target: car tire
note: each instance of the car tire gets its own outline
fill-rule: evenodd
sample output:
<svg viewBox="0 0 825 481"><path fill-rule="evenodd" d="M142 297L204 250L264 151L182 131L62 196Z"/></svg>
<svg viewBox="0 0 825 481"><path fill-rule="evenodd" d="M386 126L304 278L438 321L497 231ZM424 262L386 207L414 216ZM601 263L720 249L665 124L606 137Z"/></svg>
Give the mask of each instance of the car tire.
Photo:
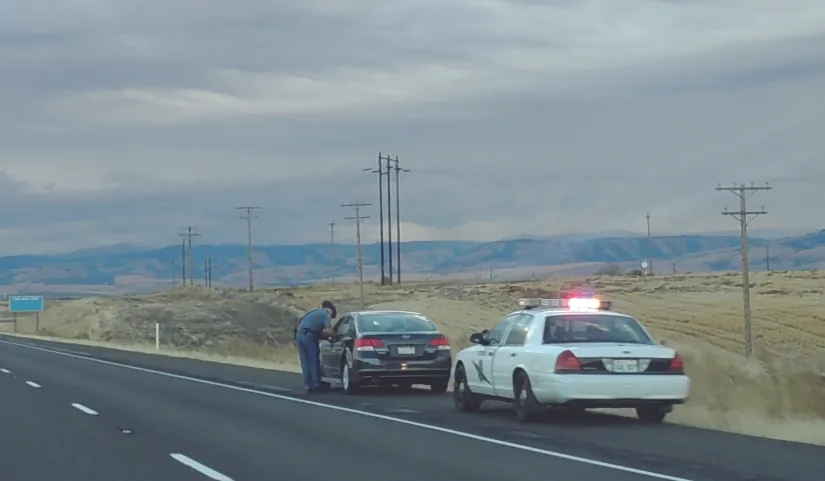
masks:
<svg viewBox="0 0 825 481"><path fill-rule="evenodd" d="M460 412L477 412L480 408L482 401L478 396L471 391L467 381L466 375L463 366L459 365L456 369L454 376L454 380L453 397L456 410Z"/></svg>
<svg viewBox="0 0 825 481"><path fill-rule="evenodd" d="M360 385L352 379L349 359L353 357L348 349L342 359L341 374L341 383L344 393L349 394L355 394L359 392Z"/></svg>
<svg viewBox="0 0 825 481"><path fill-rule="evenodd" d="M519 372L516 376L514 384L514 401L516 413L518 420L525 423L535 421L539 416L541 410L540 405L534 395L529 378L525 372Z"/></svg>
<svg viewBox="0 0 825 481"><path fill-rule="evenodd" d="M431 392L438 394L445 394L449 386L449 379L440 380L431 382L430 385Z"/></svg>
<svg viewBox="0 0 825 481"><path fill-rule="evenodd" d="M651 424L661 424L664 420L671 409L669 406L661 407L663 406L641 406L636 408L637 417L644 423Z"/></svg>

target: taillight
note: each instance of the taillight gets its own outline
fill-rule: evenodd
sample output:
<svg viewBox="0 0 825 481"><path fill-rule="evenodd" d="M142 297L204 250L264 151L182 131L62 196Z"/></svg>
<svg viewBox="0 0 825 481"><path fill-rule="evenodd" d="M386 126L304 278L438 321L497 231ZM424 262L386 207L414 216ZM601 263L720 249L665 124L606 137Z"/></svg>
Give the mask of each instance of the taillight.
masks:
<svg viewBox="0 0 825 481"><path fill-rule="evenodd" d="M566 350L558 356L555 367L555 372L558 373L581 372L581 363L571 350Z"/></svg>
<svg viewBox="0 0 825 481"><path fill-rule="evenodd" d="M668 372L680 374L684 373L684 365L681 356L677 353L672 360L669 368Z"/></svg>
<svg viewBox="0 0 825 481"><path fill-rule="evenodd" d="M371 351L377 348L383 347L383 343L380 339L370 338L360 338L355 340L355 346L356 350L361 351Z"/></svg>
<svg viewBox="0 0 825 481"><path fill-rule="evenodd" d="M450 343L447 337L442 335L440 337L432 339L429 343L430 346L436 347L440 350L450 350Z"/></svg>

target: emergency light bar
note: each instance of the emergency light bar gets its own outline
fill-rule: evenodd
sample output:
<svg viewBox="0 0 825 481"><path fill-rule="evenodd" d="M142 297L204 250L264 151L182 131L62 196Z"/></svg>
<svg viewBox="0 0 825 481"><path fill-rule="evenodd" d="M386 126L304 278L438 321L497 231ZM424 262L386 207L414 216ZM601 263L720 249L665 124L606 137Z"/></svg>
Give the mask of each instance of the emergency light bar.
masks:
<svg viewBox="0 0 825 481"><path fill-rule="evenodd" d="M519 300L519 305L526 309L534 309L539 307L552 308L567 308L573 310L609 310L612 306L612 301L607 301L594 298L576 298L558 299L536 298L524 298Z"/></svg>

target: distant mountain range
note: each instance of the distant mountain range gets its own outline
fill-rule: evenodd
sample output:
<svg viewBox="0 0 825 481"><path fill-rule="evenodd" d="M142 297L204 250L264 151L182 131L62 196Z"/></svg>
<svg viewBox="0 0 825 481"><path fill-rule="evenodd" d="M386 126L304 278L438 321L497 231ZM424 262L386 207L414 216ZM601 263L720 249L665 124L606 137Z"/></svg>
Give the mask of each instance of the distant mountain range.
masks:
<svg viewBox="0 0 825 481"><path fill-rule="evenodd" d="M402 242L402 275L407 279L454 277L512 279L555 274L580 275L593 273L607 265L617 265L624 270L637 269L649 253L655 273L734 270L740 267L740 237L733 235L685 235L652 237L649 243L646 236L589 237L585 235L565 235L561 236L512 239L490 242L448 241ZM75 293L99 293L150 290L180 282L182 274L181 246L172 246L153 249L127 245L116 245L99 248L85 249L57 255L25 255L0 257L0 286L6 294L22 292L56 294ZM292 285L332 279L353 280L357 274L356 246L347 244L255 246L253 258L255 285ZM752 270L789 270L825 268L825 230L812 233L769 240L762 237L750 237L750 261ZM194 277L197 284L204 284L205 261L211 259L213 285L245 287L247 283L247 251L245 245L202 245L194 248ZM368 280L379 281L380 252L378 244L363 245L364 273Z"/></svg>

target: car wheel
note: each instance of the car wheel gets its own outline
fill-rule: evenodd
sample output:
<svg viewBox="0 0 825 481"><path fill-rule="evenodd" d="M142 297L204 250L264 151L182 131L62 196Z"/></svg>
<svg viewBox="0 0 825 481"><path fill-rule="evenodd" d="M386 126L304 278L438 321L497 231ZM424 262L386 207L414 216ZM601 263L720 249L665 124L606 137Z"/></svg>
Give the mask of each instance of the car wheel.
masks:
<svg viewBox="0 0 825 481"><path fill-rule="evenodd" d="M449 385L449 379L440 380L436 381L430 383L431 392L438 394L446 393Z"/></svg>
<svg viewBox="0 0 825 481"><path fill-rule="evenodd" d="M454 405L459 412L477 412L481 405L482 401L471 391L467 382L466 375L462 366L457 366L454 376L454 387L453 391Z"/></svg>
<svg viewBox="0 0 825 481"><path fill-rule="evenodd" d="M517 418L522 422L531 422L537 419L540 412L540 406L533 392L529 378L524 372L519 372L516 376L514 387L514 399Z"/></svg>
<svg viewBox="0 0 825 481"><path fill-rule="evenodd" d="M645 423L656 424L662 423L667 415L671 411L669 406L662 407L660 406L643 406L636 408L637 415L640 420Z"/></svg>
<svg viewBox="0 0 825 481"><path fill-rule="evenodd" d="M347 353L342 359L341 374L341 382L343 390L346 394L354 394L359 391L359 387L357 383L352 378L351 373L351 369L349 360L351 359L351 355L348 350Z"/></svg>

